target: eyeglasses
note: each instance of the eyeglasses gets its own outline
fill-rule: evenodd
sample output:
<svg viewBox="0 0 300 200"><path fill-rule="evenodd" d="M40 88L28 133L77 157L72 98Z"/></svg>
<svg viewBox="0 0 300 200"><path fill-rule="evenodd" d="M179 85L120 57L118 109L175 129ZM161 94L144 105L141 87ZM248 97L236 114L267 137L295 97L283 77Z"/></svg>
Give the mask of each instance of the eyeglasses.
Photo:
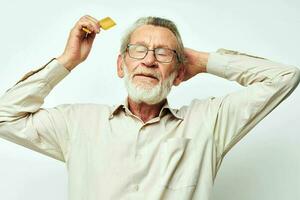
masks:
<svg viewBox="0 0 300 200"><path fill-rule="evenodd" d="M175 54L178 60L178 56L176 51L171 49L165 48L156 48L152 50L150 50L145 46L138 44L128 44L126 49L128 52L130 57L136 59L140 59L138 60L144 59L147 55L149 51L153 51L154 53L155 58L158 62L165 63L170 63L173 59L173 58Z"/></svg>

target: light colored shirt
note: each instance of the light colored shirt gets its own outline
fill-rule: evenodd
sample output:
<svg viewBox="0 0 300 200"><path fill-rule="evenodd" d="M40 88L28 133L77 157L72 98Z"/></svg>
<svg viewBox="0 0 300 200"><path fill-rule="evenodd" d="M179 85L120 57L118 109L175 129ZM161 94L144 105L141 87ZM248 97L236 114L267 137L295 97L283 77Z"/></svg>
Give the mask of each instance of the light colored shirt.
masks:
<svg viewBox="0 0 300 200"><path fill-rule="evenodd" d="M64 162L68 171L69 200L209 200L215 178L222 161L226 153L260 121L281 102L292 93L300 81L300 72L298 68L271 61L266 59L220 48L217 52L210 53L207 68L207 72L231 81L235 81L245 87L241 90L233 92L221 97L209 97L202 99L195 99L187 106L183 106L178 109L170 108L167 101L161 110L160 115L145 123L129 111L127 101L114 106L95 104L64 104L51 108L41 108L45 98L53 88L70 72L54 58L43 67L27 74L0 98L0 136L3 138Z"/></svg>

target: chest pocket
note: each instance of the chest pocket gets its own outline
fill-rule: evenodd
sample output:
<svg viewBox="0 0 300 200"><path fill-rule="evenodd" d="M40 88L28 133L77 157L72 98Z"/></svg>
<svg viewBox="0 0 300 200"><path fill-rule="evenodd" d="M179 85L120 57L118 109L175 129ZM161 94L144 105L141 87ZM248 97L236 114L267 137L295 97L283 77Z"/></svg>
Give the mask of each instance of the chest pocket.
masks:
<svg viewBox="0 0 300 200"><path fill-rule="evenodd" d="M170 138L160 145L160 154L159 152L160 160L160 185L166 188L175 190L184 188L195 187L198 179L198 175L197 164L195 163L196 159L194 159L192 139L186 138Z"/></svg>

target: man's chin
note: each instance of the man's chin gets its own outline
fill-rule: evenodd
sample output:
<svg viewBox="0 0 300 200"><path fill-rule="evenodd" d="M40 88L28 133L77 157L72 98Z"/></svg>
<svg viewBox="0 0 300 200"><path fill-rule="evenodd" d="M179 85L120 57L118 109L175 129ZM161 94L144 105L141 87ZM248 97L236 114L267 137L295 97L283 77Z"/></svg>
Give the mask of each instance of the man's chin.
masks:
<svg viewBox="0 0 300 200"><path fill-rule="evenodd" d="M158 84L159 83L155 84L147 82L137 81L139 82L135 82L133 83L134 87L138 89L149 90L149 91L155 88Z"/></svg>
<svg viewBox="0 0 300 200"><path fill-rule="evenodd" d="M146 85L139 85L133 84L130 92L128 91L129 96L136 101L141 102L143 102L149 104L155 104L159 98L159 96L160 92L159 92L157 87Z"/></svg>

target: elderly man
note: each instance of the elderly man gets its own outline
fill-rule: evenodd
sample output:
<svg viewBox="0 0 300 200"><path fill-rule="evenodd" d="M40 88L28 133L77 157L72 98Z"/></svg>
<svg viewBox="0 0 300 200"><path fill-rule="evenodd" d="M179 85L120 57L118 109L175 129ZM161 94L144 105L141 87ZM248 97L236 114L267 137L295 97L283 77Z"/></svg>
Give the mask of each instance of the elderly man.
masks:
<svg viewBox="0 0 300 200"><path fill-rule="evenodd" d="M96 35L101 31L96 19L90 16L83 16L70 32L66 47L62 55L52 60L44 66L27 74L4 94L0 100L0 137L62 161L66 163L69 177L69 199L78 200L208 200L211 192L214 180L225 154L261 120L281 102L290 95L299 83L300 76L299 69L262 58L224 49L209 53L184 48L180 35L174 23L166 19L155 17L139 18L123 39L117 63L118 76L124 79L128 94L124 102L114 106L94 104L65 104L50 108L41 108L45 98L54 87L77 66L87 58ZM211 97L199 100L195 99L188 105L178 109L170 108L166 97L172 88L200 73L210 73L228 80L237 82L246 88L222 97ZM87 28L92 32L88 35L81 29Z"/></svg>

